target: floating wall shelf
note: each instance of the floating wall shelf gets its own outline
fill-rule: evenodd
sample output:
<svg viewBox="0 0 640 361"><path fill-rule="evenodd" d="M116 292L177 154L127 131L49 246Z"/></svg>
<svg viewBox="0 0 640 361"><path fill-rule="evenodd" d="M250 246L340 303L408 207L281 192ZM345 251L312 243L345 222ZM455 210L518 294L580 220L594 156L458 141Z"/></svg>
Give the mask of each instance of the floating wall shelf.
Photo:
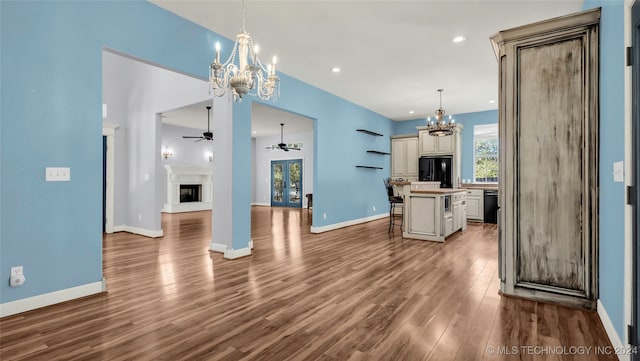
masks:
<svg viewBox="0 0 640 361"><path fill-rule="evenodd" d="M375 132L364 129L356 129L356 131L364 133L369 135L376 136L382 136L384 135L376 132Z"/></svg>
<svg viewBox="0 0 640 361"><path fill-rule="evenodd" d="M356 165L357 168L375 169L383 169L382 167L368 166L360 165Z"/></svg>
<svg viewBox="0 0 640 361"><path fill-rule="evenodd" d="M383 134L364 129L356 129L356 131L369 135L374 136L383 136ZM368 153L380 155L388 155L391 153L384 152L377 150L367 150L366 152ZM384 168L376 166L360 165L356 165L357 168L372 169L384 169Z"/></svg>

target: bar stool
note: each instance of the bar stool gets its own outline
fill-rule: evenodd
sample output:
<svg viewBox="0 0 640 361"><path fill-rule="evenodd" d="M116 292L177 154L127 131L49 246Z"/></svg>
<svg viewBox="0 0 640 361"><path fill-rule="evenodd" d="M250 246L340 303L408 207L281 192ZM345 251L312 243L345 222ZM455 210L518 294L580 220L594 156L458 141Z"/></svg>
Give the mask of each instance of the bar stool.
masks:
<svg viewBox="0 0 640 361"><path fill-rule="evenodd" d="M394 230L394 226L398 225L403 229L404 210L404 206L403 197L396 195L394 190L394 186L391 184L389 178L384 181L390 205L389 222L389 232L392 232ZM396 213L396 206L400 206L400 211ZM400 221L399 223L395 220L400 217Z"/></svg>

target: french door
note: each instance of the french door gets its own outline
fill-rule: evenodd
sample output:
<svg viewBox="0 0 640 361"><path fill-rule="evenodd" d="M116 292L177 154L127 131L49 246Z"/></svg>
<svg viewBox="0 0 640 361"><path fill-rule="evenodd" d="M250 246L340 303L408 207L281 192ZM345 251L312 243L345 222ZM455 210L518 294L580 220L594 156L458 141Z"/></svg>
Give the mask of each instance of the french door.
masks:
<svg viewBox="0 0 640 361"><path fill-rule="evenodd" d="M271 206L292 207L302 208L302 159L294 159L292 160L275 160L271 161Z"/></svg>

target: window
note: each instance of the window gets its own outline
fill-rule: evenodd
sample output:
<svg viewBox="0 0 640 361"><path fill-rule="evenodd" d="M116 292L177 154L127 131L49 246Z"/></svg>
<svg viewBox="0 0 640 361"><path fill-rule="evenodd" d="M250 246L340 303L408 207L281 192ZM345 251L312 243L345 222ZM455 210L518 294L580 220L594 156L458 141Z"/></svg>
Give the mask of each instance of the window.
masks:
<svg viewBox="0 0 640 361"><path fill-rule="evenodd" d="M474 126L474 182L498 182L498 123L492 124L478 125Z"/></svg>

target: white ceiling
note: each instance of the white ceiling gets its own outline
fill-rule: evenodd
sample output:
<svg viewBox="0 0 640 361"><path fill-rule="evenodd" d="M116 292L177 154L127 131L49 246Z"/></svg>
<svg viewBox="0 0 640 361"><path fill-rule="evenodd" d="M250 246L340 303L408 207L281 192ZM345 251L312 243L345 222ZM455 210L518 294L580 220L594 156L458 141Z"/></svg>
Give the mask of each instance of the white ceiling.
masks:
<svg viewBox="0 0 640 361"><path fill-rule="evenodd" d="M277 109L258 103L252 103L252 137L258 137L274 135L280 135L280 123L284 123L284 135L288 134L309 133L313 131L313 123L312 119ZM163 119L163 123L203 130L207 129L207 111L206 107L212 104L211 100L206 101L184 106L185 107L162 113ZM211 121L213 121L215 109L211 109ZM200 135L196 133L194 135Z"/></svg>
<svg viewBox="0 0 640 361"><path fill-rule="evenodd" d="M495 109L497 104L488 102L497 98L497 64L489 39L497 31L579 11L583 4L582 0L436 0L391 1L283 0L279 1L246 1L246 29L260 46L263 59L266 63L275 53L278 57L278 70L395 120L417 119L432 115L439 104L437 89L444 88L443 105L449 115ZM155 4L233 40L241 26L242 2L238 0L203 1L199 0L150 0ZM463 43L453 43L452 39L459 34L467 38ZM337 74L330 71L336 65L343 70ZM289 91L284 86L280 92Z"/></svg>

